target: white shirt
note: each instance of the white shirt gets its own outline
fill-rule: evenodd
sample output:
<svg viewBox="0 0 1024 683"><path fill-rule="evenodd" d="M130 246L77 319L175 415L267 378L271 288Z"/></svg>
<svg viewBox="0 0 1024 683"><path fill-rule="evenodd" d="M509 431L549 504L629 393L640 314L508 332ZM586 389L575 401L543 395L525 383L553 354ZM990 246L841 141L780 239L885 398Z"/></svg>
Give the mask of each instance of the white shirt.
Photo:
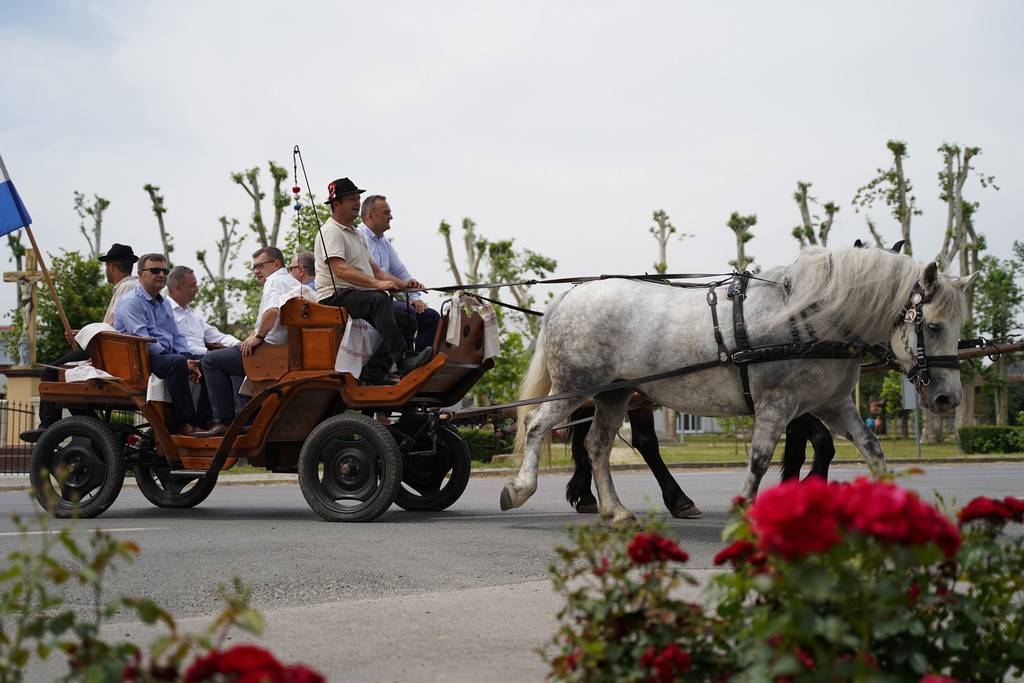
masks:
<svg viewBox="0 0 1024 683"><path fill-rule="evenodd" d="M288 299L299 296L312 298L312 292L309 288L295 280L289 273L287 269L282 267L272 273L265 280L257 320L257 331L265 312L270 309L279 309ZM287 328L281 324L279 315L274 326L265 337L264 341L269 344L284 344L287 340Z"/></svg>
<svg viewBox="0 0 1024 683"><path fill-rule="evenodd" d="M114 326L116 305L121 298L133 292L138 282L137 277L133 276L127 276L115 285L110 302L104 316L103 323Z"/></svg>
<svg viewBox="0 0 1024 683"><path fill-rule="evenodd" d="M241 341L232 335L220 332L217 328L207 323L202 314L189 307L181 307L173 298L167 297L170 299L172 312L179 331L186 339L189 352L198 355L204 355L208 352L207 344L217 344L226 347L238 345Z"/></svg>

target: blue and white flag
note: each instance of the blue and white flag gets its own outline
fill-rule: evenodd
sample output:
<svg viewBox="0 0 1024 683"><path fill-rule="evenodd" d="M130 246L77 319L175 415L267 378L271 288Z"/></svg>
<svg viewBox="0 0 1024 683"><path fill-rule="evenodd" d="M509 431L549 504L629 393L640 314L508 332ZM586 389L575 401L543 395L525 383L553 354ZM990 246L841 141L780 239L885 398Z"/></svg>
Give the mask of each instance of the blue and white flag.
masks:
<svg viewBox="0 0 1024 683"><path fill-rule="evenodd" d="M20 198L9 175L1 156L0 159L0 237L16 230L31 225L31 218Z"/></svg>

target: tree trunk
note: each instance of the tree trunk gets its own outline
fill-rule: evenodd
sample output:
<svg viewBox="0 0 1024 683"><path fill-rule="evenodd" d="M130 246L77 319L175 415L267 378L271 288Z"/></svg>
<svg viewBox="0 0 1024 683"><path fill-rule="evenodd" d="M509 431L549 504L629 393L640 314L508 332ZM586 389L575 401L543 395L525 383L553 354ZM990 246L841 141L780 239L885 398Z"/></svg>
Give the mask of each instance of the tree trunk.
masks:
<svg viewBox="0 0 1024 683"><path fill-rule="evenodd" d="M1009 409L1008 388L1007 384L1008 376L1008 369L1006 361L1006 356L999 356L994 365L997 381L994 394L995 420L997 425L1004 426L1008 424Z"/></svg>
<svg viewBox="0 0 1024 683"><path fill-rule="evenodd" d="M960 405L956 408L956 426L958 429L965 426L971 426L975 424L975 420L974 416L975 412L976 402L975 398L978 379L973 377L968 379L963 379L962 383L963 389L963 398Z"/></svg>
<svg viewBox="0 0 1024 683"><path fill-rule="evenodd" d="M663 407L664 423L664 428L665 440L674 442L679 440L676 432L676 411L667 407Z"/></svg>
<svg viewBox="0 0 1024 683"><path fill-rule="evenodd" d="M925 408L922 408L922 415L924 424L922 434L922 442L926 444L937 444L942 442L943 438L943 433L941 421L941 417Z"/></svg>
<svg viewBox="0 0 1024 683"><path fill-rule="evenodd" d="M900 432L901 438L906 439L910 438L909 431L909 411L901 411L899 416L900 426Z"/></svg>

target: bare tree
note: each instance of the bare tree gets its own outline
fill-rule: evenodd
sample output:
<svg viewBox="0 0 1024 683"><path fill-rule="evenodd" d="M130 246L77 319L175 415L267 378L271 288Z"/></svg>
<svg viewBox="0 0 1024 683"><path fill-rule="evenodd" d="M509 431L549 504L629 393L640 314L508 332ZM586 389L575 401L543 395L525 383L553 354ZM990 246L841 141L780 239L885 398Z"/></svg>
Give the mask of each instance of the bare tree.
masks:
<svg viewBox="0 0 1024 683"><path fill-rule="evenodd" d="M267 196L260 186L260 167L254 167L244 171L233 173L230 178L248 194L253 203L253 210L249 225L251 230L255 233L261 247L270 246L277 246L281 222L284 210L290 205L290 199L281 189L282 184L287 177L287 170L271 161L267 161L273 184L272 197L273 219L271 226L267 226L263 216L263 201Z"/></svg>
<svg viewBox="0 0 1024 683"><path fill-rule="evenodd" d="M672 236L678 232L665 211L661 210L655 210L652 215L655 225L650 227L649 231L658 243L659 259L653 266L657 273L662 274L667 273L667 245ZM681 241L688 237L692 237L692 234L684 233L679 233L678 240Z"/></svg>
<svg viewBox="0 0 1024 683"><path fill-rule="evenodd" d="M227 289L230 262L234 259L243 240L238 237L237 232L238 220L221 216L218 220L221 227L221 238L215 242L218 251L216 274L210 267L207 260L206 250L198 250L195 256L202 266L208 278L208 283L203 288L212 293L213 324L221 330L228 329L230 308L227 297Z"/></svg>
<svg viewBox="0 0 1024 683"><path fill-rule="evenodd" d="M80 219L80 231L86 239L93 259L98 258L102 253L102 232L103 214L110 205L110 201L94 193L92 203L87 205L85 201L85 195L75 190L73 194L74 202L74 208ZM91 220L92 224L89 229L85 228L87 216Z"/></svg>
<svg viewBox="0 0 1024 683"><path fill-rule="evenodd" d="M887 169L877 169L877 175L866 184L858 188L851 202L857 212L870 209L878 202L887 206L900 225L904 253L912 256L911 229L911 220L914 215L920 215L921 211L916 208L916 200L910 180L905 175L903 163L908 156L906 142L897 140L888 140L886 146L893 156L893 166ZM873 222L868 219L869 228L878 245L882 246L882 240Z"/></svg>
<svg viewBox="0 0 1024 683"><path fill-rule="evenodd" d="M810 182L797 181L797 190L793 196L800 209L802 224L793 228L792 233L802 247L813 245L827 246L829 235L835 216L839 211L839 206L830 201L821 206L825 213L824 218L811 214L810 204L818 204L817 198L809 195Z"/></svg>
<svg viewBox="0 0 1024 683"><path fill-rule="evenodd" d="M737 258L728 262L737 272L742 272L746 270L753 264L754 258L746 255L745 244L754 238L750 230L757 222L756 214L744 216L737 212L733 212L728 220L727 225L735 234L736 238L737 254Z"/></svg>
<svg viewBox="0 0 1024 683"><path fill-rule="evenodd" d="M463 242L466 254L467 266L464 272L460 269L453 248L451 236L451 226L445 221L441 221L439 228L439 234L444 238L449 269L455 279L457 285L470 284L477 284L481 281L479 273L481 263L487 252L488 241L477 235L475 222L467 217L462 220Z"/></svg>
<svg viewBox="0 0 1024 683"><path fill-rule="evenodd" d="M171 254L173 250L173 238L167 231L165 224L164 215L167 211L164 205L164 197L159 194L160 188L152 184L146 183L143 188L149 197L151 202L153 212L157 219L159 232L164 255L168 258L168 267L174 266L171 260Z"/></svg>

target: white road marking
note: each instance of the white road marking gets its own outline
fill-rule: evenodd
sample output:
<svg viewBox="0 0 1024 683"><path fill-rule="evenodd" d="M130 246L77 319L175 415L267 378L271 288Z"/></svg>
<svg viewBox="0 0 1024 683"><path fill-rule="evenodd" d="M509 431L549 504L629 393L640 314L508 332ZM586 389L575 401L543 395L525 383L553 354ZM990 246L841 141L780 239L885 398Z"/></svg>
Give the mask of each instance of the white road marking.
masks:
<svg viewBox="0 0 1024 683"><path fill-rule="evenodd" d="M101 531L109 533L122 532L136 532L149 531L168 530L171 528L165 527L129 527L125 528L87 528L71 529L71 531L77 531L96 532ZM5 537L26 535L30 536L41 535L52 535L61 533L62 529L55 529L51 530L31 531L22 532L20 531L10 532L0 532L0 537Z"/></svg>

